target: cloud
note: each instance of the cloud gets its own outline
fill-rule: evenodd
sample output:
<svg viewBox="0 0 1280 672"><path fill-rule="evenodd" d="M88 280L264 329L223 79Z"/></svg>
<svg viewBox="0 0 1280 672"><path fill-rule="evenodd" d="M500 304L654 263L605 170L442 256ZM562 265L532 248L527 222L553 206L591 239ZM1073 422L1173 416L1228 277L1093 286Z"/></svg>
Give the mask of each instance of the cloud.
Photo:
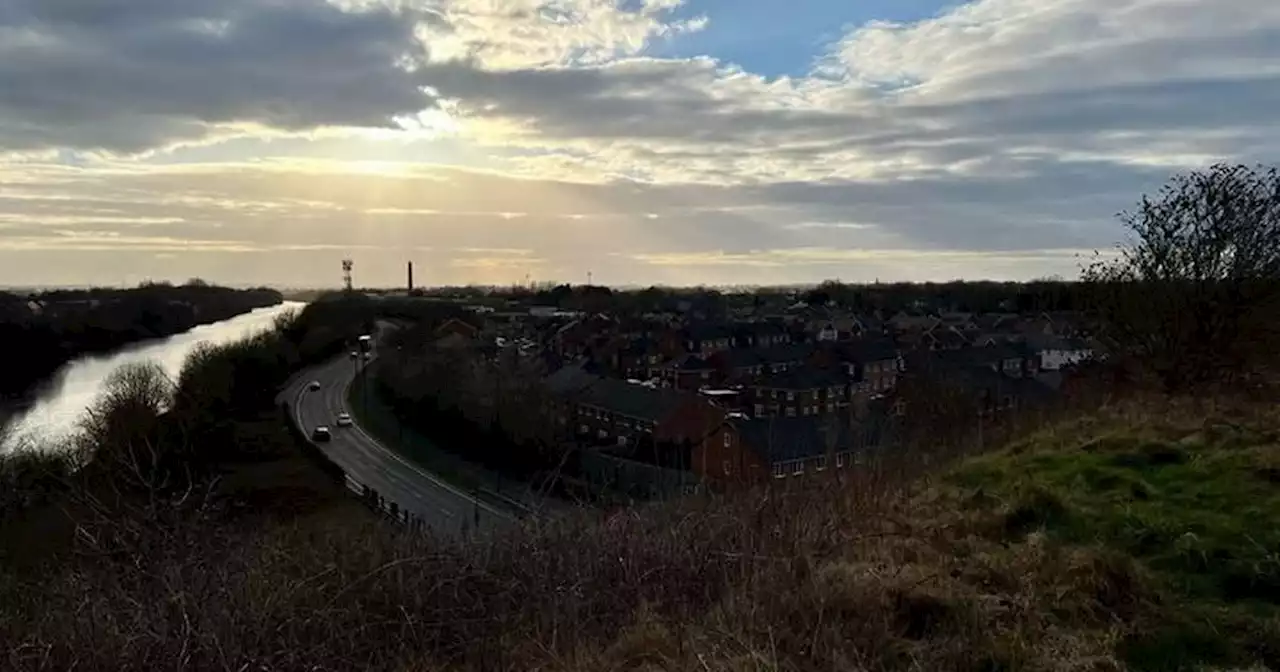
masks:
<svg viewBox="0 0 1280 672"><path fill-rule="evenodd" d="M475 74L493 68L601 62L613 56L636 53L652 39L697 29L697 21L666 23L662 18L680 3L648 0L628 10L609 0L568 0L553 3L530 0L495 3L490 0L330 2L323 0L125 0L9 0L0 10L0 150L13 152L57 148L136 152L214 137L275 131L306 132L329 127L386 128L450 125L447 116L422 116L446 104L433 95L426 66Z"/></svg>
<svg viewBox="0 0 1280 672"><path fill-rule="evenodd" d="M100 0L10 0L0 7L0 124L0 145L7 149L62 147L137 152L184 140L199 139L235 124L254 124L286 130L302 130L331 125L393 127L395 116L414 113L432 105L413 72L413 62L421 60L421 45L414 34L422 13L376 5L347 10L320 0Z"/></svg>
<svg viewBox="0 0 1280 672"><path fill-rule="evenodd" d="M405 256L421 250L424 278L437 268L442 278L520 276L536 262L540 273L580 278L587 269L628 282L747 278L789 281L817 276L1039 275L1045 266L1070 276L1077 251L1107 247L1121 236L1113 216L1173 174L1217 160L1268 160L1280 151L1280 5L1271 0L972 0L923 21L856 25L821 47L810 72L768 78L711 55L658 58L655 44L680 40L706 23L675 0L194 0L11 0L0 9L0 154L0 237L52 254L73 244L120 248L119 242L54 240L51 230L136 234L209 243L201 254L230 253L236 244L277 253L290 274L326 279L340 254L357 255L361 271L398 279ZM238 272L262 275L274 270L260 255L239 255ZM398 129L420 118L448 137ZM99 156L97 150L147 153L136 157Z"/></svg>
<svg viewBox="0 0 1280 672"><path fill-rule="evenodd" d="M985 263L998 263L1008 261L1036 261L1074 259L1091 256L1094 251L1061 249L1045 250L1026 250L1014 252L992 252L985 250L921 251L915 250L812 248L790 248L792 249L754 250L746 253L704 252L684 252L634 255L634 259L658 266L756 266L779 267L795 265L828 265L870 261L885 263L919 263L969 261Z"/></svg>

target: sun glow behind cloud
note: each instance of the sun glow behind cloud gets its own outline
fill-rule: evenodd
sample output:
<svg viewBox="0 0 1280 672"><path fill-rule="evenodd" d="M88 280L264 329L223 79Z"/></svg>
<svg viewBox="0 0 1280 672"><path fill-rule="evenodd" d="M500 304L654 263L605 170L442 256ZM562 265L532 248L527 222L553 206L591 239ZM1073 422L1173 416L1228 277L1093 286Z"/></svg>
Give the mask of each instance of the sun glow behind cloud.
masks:
<svg viewBox="0 0 1280 672"><path fill-rule="evenodd" d="M708 53L680 58L659 55L716 24L715 6L675 0L395 0L181 3L141 0L102 6L67 0L13 0L18 10L0 15L0 282L110 282L113 274L184 278L196 272L227 281L332 284L336 259L355 257L360 277L372 284L400 283L404 261L414 259L424 283L594 277L603 282L791 282L837 276L848 279L1071 276L1085 251L1109 248L1121 235L1112 215L1181 170L1215 161L1267 159L1279 152L1280 6L1269 0L1061 0L975 0L911 22L875 21L812 39L811 71L768 77Z"/></svg>

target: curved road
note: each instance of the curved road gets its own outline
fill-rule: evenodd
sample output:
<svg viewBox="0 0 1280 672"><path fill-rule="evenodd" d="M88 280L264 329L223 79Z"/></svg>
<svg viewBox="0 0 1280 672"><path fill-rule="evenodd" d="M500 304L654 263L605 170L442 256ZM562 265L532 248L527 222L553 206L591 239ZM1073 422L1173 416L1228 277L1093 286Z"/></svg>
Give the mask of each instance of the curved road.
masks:
<svg viewBox="0 0 1280 672"><path fill-rule="evenodd" d="M308 437L317 425L329 426L333 436L330 442L317 444L357 484L366 485L425 523L432 532L454 535L469 530L491 530L509 525L515 520L512 515L471 497L381 444L357 425L341 428L336 426L337 414L351 411L347 406L347 390L358 371L357 363L343 357L330 363L304 371L281 393L279 400L289 404L301 428ZM320 382L320 390L309 390L308 385L312 380Z"/></svg>

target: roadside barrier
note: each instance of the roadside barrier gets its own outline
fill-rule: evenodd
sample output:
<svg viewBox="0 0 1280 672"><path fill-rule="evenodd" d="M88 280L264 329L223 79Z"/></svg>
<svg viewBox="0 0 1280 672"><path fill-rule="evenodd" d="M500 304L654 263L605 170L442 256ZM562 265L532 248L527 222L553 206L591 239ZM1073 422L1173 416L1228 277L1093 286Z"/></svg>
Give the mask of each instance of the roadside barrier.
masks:
<svg viewBox="0 0 1280 672"><path fill-rule="evenodd" d="M358 498L371 511L412 531L424 533L436 530L427 521L412 515L409 510L401 508L399 504L386 498L379 492L368 485L358 482L336 463L305 433L291 409L289 401L281 401L280 408L290 433L305 457ZM473 521L466 517L461 523L460 530L464 536L470 531L479 530L480 517L477 510Z"/></svg>

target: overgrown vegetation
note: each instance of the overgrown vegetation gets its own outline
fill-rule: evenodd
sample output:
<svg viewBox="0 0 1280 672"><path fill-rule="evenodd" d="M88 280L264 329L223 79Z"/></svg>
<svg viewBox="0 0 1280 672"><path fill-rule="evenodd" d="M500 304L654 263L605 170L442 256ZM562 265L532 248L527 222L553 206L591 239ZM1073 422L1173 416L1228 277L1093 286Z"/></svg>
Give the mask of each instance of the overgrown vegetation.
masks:
<svg viewBox="0 0 1280 672"><path fill-rule="evenodd" d="M237 290L193 281L183 286L151 283L132 289L53 290L24 297L0 291L0 340L10 352L20 352L23 356L10 358L0 379L0 398L20 394L77 355L112 350L136 341L176 334L198 325L224 320L252 309L281 303L280 293L267 289Z"/></svg>
<svg viewBox="0 0 1280 672"><path fill-rule="evenodd" d="M1273 344L1280 334L1280 174L1276 169L1220 165L1176 177L1156 197L1144 197L1136 209L1121 216L1133 238L1115 258L1101 260L1085 271L1086 290L1113 355L1119 362L1155 377L1168 391L1183 392L1211 385L1255 384L1262 373L1274 373L1277 363Z"/></svg>
<svg viewBox="0 0 1280 672"><path fill-rule="evenodd" d="M14 669L227 669L523 669L578 670L619 669L1193 669L1194 663L1275 665L1280 639L1275 613L1276 533L1257 522L1276 519L1280 417L1263 407L1197 408L1154 400L1127 404L1052 427L948 471L943 477L900 484L887 463L844 480L810 481L806 488L645 507L604 516L587 512L465 545L446 545L363 520L338 491L309 488L317 504L300 512L245 518L227 515L214 496L199 508L173 516L173 501L143 517L142 507L112 519L79 514L87 537L73 539L59 564L0 571L0 637Z"/></svg>
<svg viewBox="0 0 1280 672"><path fill-rule="evenodd" d="M1268 406L1216 409L1183 404L1151 409L1135 416L1114 413L1048 429L998 452L968 462L946 480L964 492L969 509L997 514L987 535L1006 541L1024 539L1030 534L1043 534L1044 543L1103 548L1117 557L1129 558L1151 574L1153 593L1145 597L1139 626L1126 633L1119 650L1141 669L1167 669L1173 662L1198 660L1239 666L1259 661L1274 669L1280 662L1280 531L1274 524L1280 517L1280 420Z"/></svg>
<svg viewBox="0 0 1280 672"><path fill-rule="evenodd" d="M750 492L607 512L585 510L469 542L441 542L378 524L303 460L270 409L274 390L297 366L339 353L387 309L352 299L319 303L252 342L197 353L176 382L143 367L123 370L87 423L81 449L56 456L26 454L0 460L0 666L17 670L284 669L457 670L1181 670L1280 665L1280 417L1271 398L1260 402L1222 388L1200 398L1135 392L1010 440L980 455L950 461L969 447L950 440L941 454L928 443L825 478L790 479ZM466 412L498 423L505 407L476 397Z"/></svg>

